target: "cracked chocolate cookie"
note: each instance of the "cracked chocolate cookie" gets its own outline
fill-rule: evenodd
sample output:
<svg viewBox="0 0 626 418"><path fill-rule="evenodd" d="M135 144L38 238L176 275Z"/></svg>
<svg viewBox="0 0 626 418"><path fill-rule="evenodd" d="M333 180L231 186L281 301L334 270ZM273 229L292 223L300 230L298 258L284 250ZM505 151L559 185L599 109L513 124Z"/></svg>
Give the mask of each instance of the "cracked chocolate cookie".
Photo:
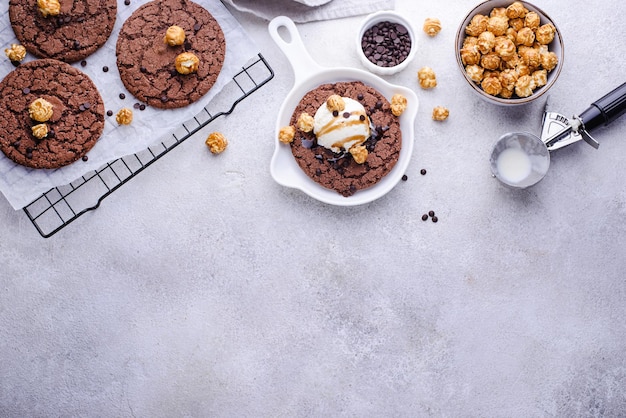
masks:
<svg viewBox="0 0 626 418"><path fill-rule="evenodd" d="M6 76L0 83L0 148L5 155L16 163L33 168L53 169L68 165L83 157L95 144L102 134L104 127L104 103L95 85L88 76L69 64L57 60L41 59L22 64Z"/></svg>
<svg viewBox="0 0 626 418"><path fill-rule="evenodd" d="M167 109L184 107L198 100L209 91L215 83L223 65L226 47L224 34L215 18L203 7L191 1L185 0L153 0L137 9L124 23L121 29L116 46L117 64L123 84L137 99L151 106Z"/></svg>
<svg viewBox="0 0 626 418"><path fill-rule="evenodd" d="M70 63L82 60L93 53L105 44L111 33L115 24L117 9L117 0L84 0L60 1L50 0L39 3L34 0L9 0L9 18L16 37L29 53L41 58L51 58Z"/></svg>
<svg viewBox="0 0 626 418"><path fill-rule="evenodd" d="M393 115L389 101L377 90L360 82L340 82L321 85L304 95L292 114L290 125L297 126L300 115L304 113L315 115L318 109L333 95L350 98L359 102L363 107L371 123L370 135L363 144L367 152L365 161L358 163L351 152L335 152L318 144L316 136L313 131L307 132L297 128L291 147L292 154L303 171L312 179L324 187L332 189L345 196L350 196L359 191L373 186L391 171L398 160L402 143L402 135L398 117ZM337 112L337 117L342 118L341 112Z"/></svg>

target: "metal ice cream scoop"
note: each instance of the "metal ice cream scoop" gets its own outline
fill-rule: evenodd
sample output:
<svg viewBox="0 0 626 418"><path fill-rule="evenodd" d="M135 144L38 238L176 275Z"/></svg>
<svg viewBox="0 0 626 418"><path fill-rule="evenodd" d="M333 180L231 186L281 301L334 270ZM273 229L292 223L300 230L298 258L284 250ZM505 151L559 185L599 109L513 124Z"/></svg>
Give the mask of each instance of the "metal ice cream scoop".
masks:
<svg viewBox="0 0 626 418"><path fill-rule="evenodd" d="M568 118L558 113L544 110L541 138L529 133L523 132L508 133L499 138L493 148L490 160L493 175L502 182L514 188L524 188L534 185L544 177L548 170L550 159L550 152L574 143L583 140L595 148L599 148L599 142L589 133L598 127L608 125L626 112L626 83L624 83L593 103L579 115Z"/></svg>

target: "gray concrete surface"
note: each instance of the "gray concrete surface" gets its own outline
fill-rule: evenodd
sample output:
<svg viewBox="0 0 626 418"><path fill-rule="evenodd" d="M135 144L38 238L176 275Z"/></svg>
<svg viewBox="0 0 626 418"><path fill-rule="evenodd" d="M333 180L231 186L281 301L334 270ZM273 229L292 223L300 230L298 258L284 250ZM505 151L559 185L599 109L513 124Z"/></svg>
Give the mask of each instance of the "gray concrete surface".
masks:
<svg viewBox="0 0 626 418"><path fill-rule="evenodd" d="M581 143L555 153L548 177L531 189L516 192L502 186L490 176L488 160L491 145L501 133L521 129L539 133L544 100L521 108L505 109L482 102L463 83L453 56L456 27L475 2L396 1L396 8L410 17L418 29L426 17L440 17L444 30L433 40L421 34L418 56L407 70L387 80L414 88L420 100L414 154L405 181L382 199L358 208L332 207L274 183L269 172L276 114L294 79L287 60L269 38L265 21L234 12L276 72L275 78L227 117L220 118L106 199L98 210L84 215L50 239L42 239L25 215L0 198L0 417L424 417L529 417L624 416L626 412L626 142L626 117L597 132L598 151ZM565 68L549 96L555 109L571 116L625 80L626 2L544 1L539 6L557 21L566 43ZM352 48L360 17L340 20L297 25L306 47L317 62L330 66L360 66ZM203 140L210 131L222 131L231 142L226 152L216 157L207 151ZM416 71L426 64L436 71L440 85L428 92L417 87ZM449 121L433 123L429 111L438 104L450 107ZM439 223L422 222L421 215L432 209L438 214Z"/></svg>

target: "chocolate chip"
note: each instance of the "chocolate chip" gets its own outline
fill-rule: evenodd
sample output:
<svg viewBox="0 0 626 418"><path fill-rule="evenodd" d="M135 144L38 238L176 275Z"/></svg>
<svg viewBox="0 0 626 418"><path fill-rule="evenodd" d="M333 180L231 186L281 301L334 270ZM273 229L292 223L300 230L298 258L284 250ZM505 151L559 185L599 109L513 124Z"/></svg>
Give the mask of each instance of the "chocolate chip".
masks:
<svg viewBox="0 0 626 418"><path fill-rule="evenodd" d="M113 111L112 110L108 110L107 113L108 116L112 116L113 115Z"/></svg>
<svg viewBox="0 0 626 418"><path fill-rule="evenodd" d="M146 109L146 105L145 104L141 104L139 107L140 111L142 111Z"/></svg>
<svg viewBox="0 0 626 418"><path fill-rule="evenodd" d="M431 217L435 216L435 212L431 210L431 211L428 212L428 215Z"/></svg>
<svg viewBox="0 0 626 418"><path fill-rule="evenodd" d="M126 97L124 93L120 93L119 96L119 98L123 100Z"/></svg>
<svg viewBox="0 0 626 418"><path fill-rule="evenodd" d="M73 44L74 49L80 49L81 45L79 41L77 40L75 40Z"/></svg>
<svg viewBox="0 0 626 418"><path fill-rule="evenodd" d="M79 107L80 112L81 111L85 111L84 103L83 105L82 103Z"/></svg>
<svg viewBox="0 0 626 418"><path fill-rule="evenodd" d="M18 67L21 64L20 61L16 61L12 60L11 63L12 63L14 67Z"/></svg>
<svg viewBox="0 0 626 418"><path fill-rule="evenodd" d="M357 96L357 98L360 102L361 99L362 101L364 97L363 94L359 93Z"/></svg>
<svg viewBox="0 0 626 418"><path fill-rule="evenodd" d="M313 147L313 142L315 141L303 138L301 142L302 142L302 146L307 149L309 149Z"/></svg>
<svg viewBox="0 0 626 418"><path fill-rule="evenodd" d="M109 67L107 66L103 66L102 70L103 72L107 72L109 71Z"/></svg>
<svg viewBox="0 0 626 418"><path fill-rule="evenodd" d="M375 105L375 109L381 109L383 105L382 101L377 101Z"/></svg>
<svg viewBox="0 0 626 418"><path fill-rule="evenodd" d="M124 3L124 4L128 6L129 4L130 6L131 2L130 0L125 0Z"/></svg>
<svg viewBox="0 0 626 418"><path fill-rule="evenodd" d="M86 60L82 60L80 64L83 68L84 67L87 65L87 61Z"/></svg>
<svg viewBox="0 0 626 418"><path fill-rule="evenodd" d="M350 112L344 112L343 115L343 117L347 119L350 118L351 114Z"/></svg>
<svg viewBox="0 0 626 418"><path fill-rule="evenodd" d="M196 32L200 30L202 26L200 25L202 24L195 24L193 27L194 31L196 31Z"/></svg>
<svg viewBox="0 0 626 418"><path fill-rule="evenodd" d="M88 161L88 157L89 156L85 155L82 157L82 161L86 161L84 162Z"/></svg>
<svg viewBox="0 0 626 418"><path fill-rule="evenodd" d="M425 175L427 174L427 170L425 169L421 169L420 172L421 175Z"/></svg>
<svg viewBox="0 0 626 418"><path fill-rule="evenodd" d="M163 95L164 96L161 96L160 100L162 100L160 101L164 103L167 102L169 100L167 96Z"/></svg>
<svg viewBox="0 0 626 418"><path fill-rule="evenodd" d="M26 87L27 88L23 88L22 92L24 93L22 94L28 94L32 91L30 89Z"/></svg>
<svg viewBox="0 0 626 418"><path fill-rule="evenodd" d="M184 43L184 49L187 50L191 50L192 48L192 46L190 42L186 40Z"/></svg>
<svg viewBox="0 0 626 418"><path fill-rule="evenodd" d="M66 24L71 22L72 18L71 16L65 16L65 18L63 20L64 24L65 22Z"/></svg>
<svg viewBox="0 0 626 418"><path fill-rule="evenodd" d="M336 109L335 111L332 112L334 113L332 113L334 117L336 117L340 114L339 113Z"/></svg>
<svg viewBox="0 0 626 418"><path fill-rule="evenodd" d="M423 214L421 219L424 221L427 221L429 217L427 214Z"/></svg>
<svg viewBox="0 0 626 418"><path fill-rule="evenodd" d="M134 109L139 109L140 105L139 103L135 103L133 106Z"/></svg>
<svg viewBox="0 0 626 418"><path fill-rule="evenodd" d="M408 176L406 174L402 176L402 181L406 181L408 180Z"/></svg>
<svg viewBox="0 0 626 418"><path fill-rule="evenodd" d="M437 216L433 216L432 218L432 222L435 223L439 222L438 221L438 220Z"/></svg>
<svg viewBox="0 0 626 418"><path fill-rule="evenodd" d="M317 168L315 172L316 175L319 176L322 174L321 169Z"/></svg>
<svg viewBox="0 0 626 418"><path fill-rule="evenodd" d="M89 109L91 106L92 105L88 102L85 102L83 105L83 106L85 109Z"/></svg>
<svg viewBox="0 0 626 418"><path fill-rule="evenodd" d="M49 129L48 133L48 137L50 138L54 138L56 135L55 131L53 129Z"/></svg>
<svg viewBox="0 0 626 418"><path fill-rule="evenodd" d="M365 115L360 115L359 119L362 121L365 121L366 118Z"/></svg>
<svg viewBox="0 0 626 418"><path fill-rule="evenodd" d="M145 73L147 72L147 69L143 66L140 67L140 72Z"/></svg>

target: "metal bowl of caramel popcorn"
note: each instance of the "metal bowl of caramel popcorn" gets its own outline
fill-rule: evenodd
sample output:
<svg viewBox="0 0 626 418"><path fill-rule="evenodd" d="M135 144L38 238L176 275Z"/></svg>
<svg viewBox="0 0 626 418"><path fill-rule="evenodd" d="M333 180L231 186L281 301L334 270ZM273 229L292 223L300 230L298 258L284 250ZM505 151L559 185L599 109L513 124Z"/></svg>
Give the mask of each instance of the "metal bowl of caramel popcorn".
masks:
<svg viewBox="0 0 626 418"><path fill-rule="evenodd" d="M556 25L548 15L534 5L525 1L499 0L489 0L481 3L469 12L458 28L455 45L457 61L462 74L473 91L487 101L500 105L519 105L528 103L538 98L548 91L556 81L562 69L564 54L563 40Z"/></svg>

